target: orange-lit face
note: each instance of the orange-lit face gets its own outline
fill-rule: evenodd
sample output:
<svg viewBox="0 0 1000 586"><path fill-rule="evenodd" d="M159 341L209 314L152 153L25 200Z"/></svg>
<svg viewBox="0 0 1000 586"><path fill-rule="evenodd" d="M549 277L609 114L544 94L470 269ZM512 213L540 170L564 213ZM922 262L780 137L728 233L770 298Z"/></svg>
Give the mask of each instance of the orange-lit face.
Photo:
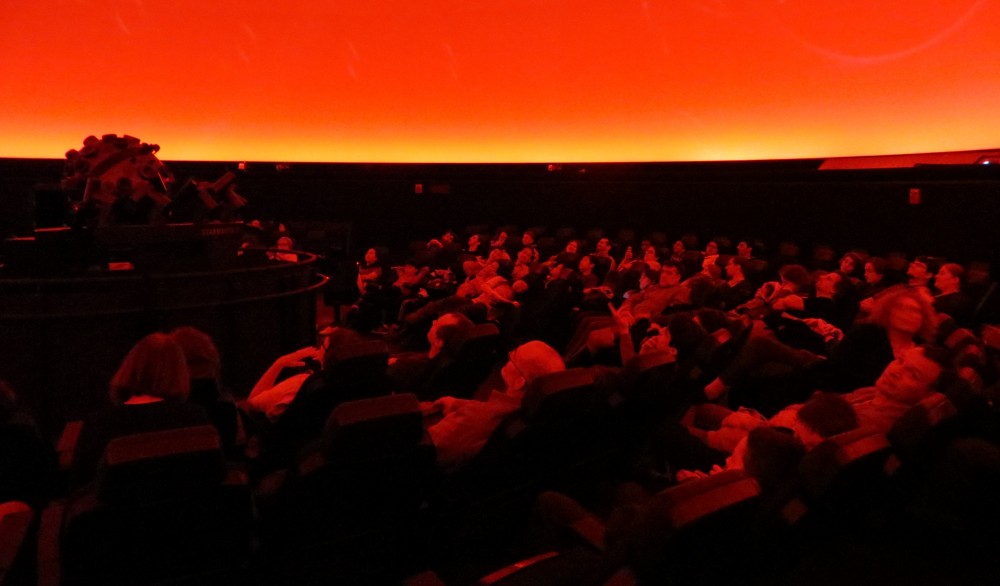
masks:
<svg viewBox="0 0 1000 586"><path fill-rule="evenodd" d="M712 0L649 0L623 3L586 0L464 2L448 0L362 2L318 0L282 4L268 0L74 1L39 0L6 3L1 24L0 157L58 158L89 134L130 134L160 146L163 160L218 160L364 162L564 162L765 159L940 151L997 147L1000 118L994 115L1000 67L995 57L997 3L991 0L941 0L808 2Z"/></svg>

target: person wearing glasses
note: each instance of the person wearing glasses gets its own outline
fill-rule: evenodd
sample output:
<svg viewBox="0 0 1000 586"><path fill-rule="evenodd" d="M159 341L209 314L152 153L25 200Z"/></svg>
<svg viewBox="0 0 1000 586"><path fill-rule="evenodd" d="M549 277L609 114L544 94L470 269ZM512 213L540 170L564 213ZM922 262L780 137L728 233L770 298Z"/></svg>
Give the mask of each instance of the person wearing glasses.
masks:
<svg viewBox="0 0 1000 586"><path fill-rule="evenodd" d="M453 470L472 459L485 445L494 431L506 416L520 408L521 400L528 385L540 376L565 370L565 364L557 351L541 341L529 341L510 352L508 360L501 370L501 375L505 388L501 391L493 390L485 401L460 399L446 396L431 402L422 403L422 409L427 416L440 414L440 419L428 427L428 431L437 451L438 465L445 470Z"/></svg>

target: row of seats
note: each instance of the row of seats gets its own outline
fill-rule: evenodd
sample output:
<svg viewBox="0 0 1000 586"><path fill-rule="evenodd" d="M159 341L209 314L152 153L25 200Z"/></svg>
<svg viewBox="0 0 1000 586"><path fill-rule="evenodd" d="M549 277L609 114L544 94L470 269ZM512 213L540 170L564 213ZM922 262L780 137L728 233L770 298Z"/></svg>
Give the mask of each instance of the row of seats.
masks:
<svg viewBox="0 0 1000 586"><path fill-rule="evenodd" d="M343 403L331 411L319 442L290 469L266 479L253 496L245 473L227 466L216 430L208 426L122 437L108 444L97 483L47 508L41 514L37 553L39 584L156 583L171 575L181 583L327 583L336 577L351 583L413 574L432 560L436 507L471 506L441 492L451 488L438 475L416 396L389 395ZM929 479L940 473L955 440L970 433L970 424L946 397L936 393L906 414L887 437L858 429L826 440L802 461L796 490L778 502L763 497L759 484L740 470L679 484L656 495L657 531L666 531L670 539L656 545L656 566L638 572L656 571L702 583L747 571L746 563L776 563L760 545L786 548L790 564L833 535L857 530L867 514L893 515L891 527L913 522L913 507ZM526 395L524 408L503 425L480 458L494 465L503 457L524 467L537 481L528 492L532 496L553 485L552 474L578 463L568 455L585 437L606 438L589 414L599 402L626 406L631 398L598 390L592 369L573 369L542 378ZM483 584L568 583L558 576L583 567L578 550L541 556L483 579ZM23 556L34 512L26 506L8 505L0 518L0 560L6 582L26 575L13 561ZM597 564L600 539L588 534L581 545L593 549L583 557ZM637 569L624 566L615 569L612 580L624 580ZM722 565L719 553L735 549L726 559L741 561ZM998 457L995 445L985 444L986 457ZM651 369L664 365L642 356Z"/></svg>

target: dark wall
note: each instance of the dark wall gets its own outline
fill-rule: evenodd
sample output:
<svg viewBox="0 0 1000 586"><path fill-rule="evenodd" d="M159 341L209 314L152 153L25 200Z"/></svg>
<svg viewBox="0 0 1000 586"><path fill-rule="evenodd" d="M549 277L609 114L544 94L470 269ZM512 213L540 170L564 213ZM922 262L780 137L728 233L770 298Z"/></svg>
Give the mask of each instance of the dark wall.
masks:
<svg viewBox="0 0 1000 586"><path fill-rule="evenodd" d="M999 242L996 228L1000 219L1000 169L984 166L933 166L905 169L857 171L817 171L818 161L804 160L787 162L564 165L552 171L545 165L408 165L292 164L281 171L275 164L250 162L238 178L239 191L251 201L250 217L354 223L354 242L359 246L376 243L400 247L412 239L427 239L447 227L458 229L470 224L574 226L582 230L598 226L614 231L621 227L664 231L672 238L693 230L704 238L723 233L737 239L757 237L775 243L783 239L829 244L839 249L857 245L879 253L892 250L938 254L956 258L991 260ZM60 161L0 160L0 203L4 212L0 227L5 232L31 230L31 185L59 179ZM181 182L190 176L214 180L226 170L236 170L236 163L173 162L169 164ZM909 204L910 188L921 189L921 205Z"/></svg>

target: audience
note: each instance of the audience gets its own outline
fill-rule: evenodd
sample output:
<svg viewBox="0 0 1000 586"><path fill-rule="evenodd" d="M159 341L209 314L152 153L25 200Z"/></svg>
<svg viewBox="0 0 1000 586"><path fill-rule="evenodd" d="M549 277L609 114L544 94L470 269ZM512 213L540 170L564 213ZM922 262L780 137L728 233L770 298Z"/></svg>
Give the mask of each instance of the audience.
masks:
<svg viewBox="0 0 1000 586"><path fill-rule="evenodd" d="M1000 384L995 325L975 334L984 316L977 313L988 285L966 291L964 266L935 257L913 257L906 265L905 285L894 278L888 258L851 250L838 258L828 246L818 260L829 269L811 274L797 262L798 245L783 243L780 254L770 258L764 242L740 241L732 257L732 240L718 235L700 252L692 234L669 244L665 234L654 234L633 252L633 241L613 241L593 231L586 240L550 237L508 226L489 239L477 227L463 252L448 229L393 271L388 249L368 248L357 274L358 299L347 326L332 330L325 346L303 348L277 358L251 389L238 389L240 414L223 382L222 358L210 336L189 326L146 336L128 353L110 384L111 405L85 419L75 450L70 486L78 487L93 480L107 442L122 435L207 424L215 425L230 459L254 461L243 424L255 418L277 423L306 380L318 372L330 346L384 337L391 350L387 375L393 392L417 394L427 437L435 449L437 470L448 476L467 469L505 420L520 409L525 394L540 377L577 365L597 363L604 390L594 402L594 440L628 465L605 467L592 483L646 482L627 505L602 503L613 519L607 535L611 566L630 563L654 541L637 527L647 515L656 515L662 487L740 469L754 477L764 493L778 491L796 477L799 459L822 442L859 427L884 434L935 392L943 393L960 408L988 412L976 420L995 422L992 401ZM428 386L438 371L457 360L457 339L477 323L496 323L505 349L514 348L480 389L469 389L468 399L445 396ZM636 383L643 360L669 366L670 375L657 380L670 401L645 399L643 420L657 422L637 443L619 442L619 402L629 401L616 385ZM15 457L5 457L4 495L40 503L54 491L51 450L33 451L36 466L18 468ZM547 523L575 524L596 517L567 496L545 493L540 500ZM752 396L735 392L762 379L793 393L775 393L767 416L755 411ZM32 426L13 394L0 385L3 424ZM1000 432L992 422L981 439L997 443ZM967 382L962 395L951 392L958 375ZM656 464L644 472L631 465L647 458ZM250 431L267 435L268 423ZM683 404L675 413L662 407Z"/></svg>

